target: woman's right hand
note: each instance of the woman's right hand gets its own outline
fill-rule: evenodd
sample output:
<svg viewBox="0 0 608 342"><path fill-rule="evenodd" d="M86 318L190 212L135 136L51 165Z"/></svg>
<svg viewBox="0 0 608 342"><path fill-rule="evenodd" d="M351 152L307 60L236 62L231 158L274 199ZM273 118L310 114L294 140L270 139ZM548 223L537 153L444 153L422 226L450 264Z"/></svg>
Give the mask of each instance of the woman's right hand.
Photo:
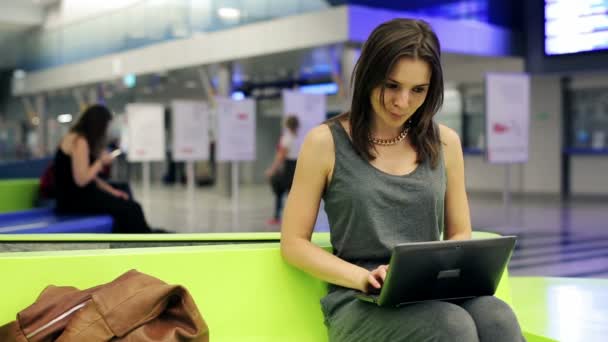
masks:
<svg viewBox="0 0 608 342"><path fill-rule="evenodd" d="M388 265L381 265L376 268L368 272L364 280L362 281L363 285L361 290L366 293L372 292L376 292L380 290L383 284L385 279L388 272Z"/></svg>

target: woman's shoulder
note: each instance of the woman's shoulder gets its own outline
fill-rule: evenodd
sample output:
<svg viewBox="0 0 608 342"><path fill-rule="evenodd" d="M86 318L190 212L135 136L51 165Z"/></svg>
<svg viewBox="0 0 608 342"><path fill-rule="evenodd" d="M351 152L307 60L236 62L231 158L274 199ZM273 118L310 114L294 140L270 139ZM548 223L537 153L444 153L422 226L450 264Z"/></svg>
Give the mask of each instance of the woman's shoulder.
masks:
<svg viewBox="0 0 608 342"><path fill-rule="evenodd" d="M439 128L440 140L442 147L444 158L446 162L446 166L451 165L455 160L462 159L462 149L460 137L456 131L442 124L438 124Z"/></svg>
<svg viewBox="0 0 608 342"><path fill-rule="evenodd" d="M63 138L60 143L59 147L65 154L70 155L75 148L79 145L88 147L88 143L85 137L78 133L72 132L68 132Z"/></svg>
<svg viewBox="0 0 608 342"><path fill-rule="evenodd" d="M334 145L331 130L327 123L325 123L313 128L307 133L301 148L298 160L311 165L316 165L324 169L330 169L333 163L334 149Z"/></svg>
<svg viewBox="0 0 608 342"><path fill-rule="evenodd" d="M328 126L334 123L324 123L311 129L307 134L305 138L305 144L307 141L309 145L323 147L327 147L327 145L333 143L333 139L330 126Z"/></svg>
<svg viewBox="0 0 608 342"><path fill-rule="evenodd" d="M460 144L460 137L459 137L457 132L451 128L443 124L436 124L439 128L440 139L441 141L444 146L451 146L455 144Z"/></svg>

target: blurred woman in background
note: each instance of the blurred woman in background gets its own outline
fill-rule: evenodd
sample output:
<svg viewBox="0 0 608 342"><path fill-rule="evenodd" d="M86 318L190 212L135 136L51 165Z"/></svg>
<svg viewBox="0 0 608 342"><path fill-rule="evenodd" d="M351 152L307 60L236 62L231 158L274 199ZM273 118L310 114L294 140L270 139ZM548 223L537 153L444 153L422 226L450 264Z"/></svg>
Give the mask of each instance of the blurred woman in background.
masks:
<svg viewBox="0 0 608 342"><path fill-rule="evenodd" d="M114 220L113 233L147 233L152 232L145 219L141 206L131 198L127 193L112 186L98 176L105 166L109 165L117 154L112 154L104 149L108 127L112 119L112 113L103 105L93 105L87 109L76 123L61 140L54 159L57 212L61 214L110 214Z"/></svg>
<svg viewBox="0 0 608 342"><path fill-rule="evenodd" d="M284 194L290 191L296 167L296 162L298 154L296 143L299 124L298 118L294 115L291 115L286 118L284 123L285 129L281 137L274 160L270 167L266 171L266 175L270 180L273 191L275 195L275 209L273 218L268 221L269 224L274 225L280 223L282 204Z"/></svg>

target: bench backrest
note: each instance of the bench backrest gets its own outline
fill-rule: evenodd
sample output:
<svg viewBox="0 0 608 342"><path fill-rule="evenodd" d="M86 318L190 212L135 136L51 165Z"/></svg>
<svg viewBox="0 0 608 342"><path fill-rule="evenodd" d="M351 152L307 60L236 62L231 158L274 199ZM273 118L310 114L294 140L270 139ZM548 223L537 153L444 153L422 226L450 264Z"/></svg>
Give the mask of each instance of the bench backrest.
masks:
<svg viewBox="0 0 608 342"><path fill-rule="evenodd" d="M31 304L47 284L68 285L85 288L110 281L131 268L159 278L169 283L185 285L192 294L211 331L214 341L253 341L294 340L287 337L297 336L298 340L321 341L326 340L319 300L326 291L325 284L286 264L281 260L277 242L270 244L209 246L89 251L13 253L0 254L0 273L3 279L0 283L0 325L14 319L17 312Z"/></svg>
<svg viewBox="0 0 608 342"><path fill-rule="evenodd" d="M0 284L0 325L14 319L17 312L31 304L47 284L68 285L84 288L107 282L130 269L135 269L157 277L169 283L185 285L192 294L203 316L209 325L213 341L326 341L327 337L319 302L326 291L326 284L286 264L281 257L278 243L261 243L257 244L241 244L111 250L10 253L0 254L0 272L3 280ZM506 273L496 295L510 303L510 296ZM329 243L320 244L329 251Z"/></svg>
<svg viewBox="0 0 608 342"><path fill-rule="evenodd" d="M34 207L36 199L37 199L39 190L39 179L10 179L8 180L0 180L0 213L29 209Z"/></svg>

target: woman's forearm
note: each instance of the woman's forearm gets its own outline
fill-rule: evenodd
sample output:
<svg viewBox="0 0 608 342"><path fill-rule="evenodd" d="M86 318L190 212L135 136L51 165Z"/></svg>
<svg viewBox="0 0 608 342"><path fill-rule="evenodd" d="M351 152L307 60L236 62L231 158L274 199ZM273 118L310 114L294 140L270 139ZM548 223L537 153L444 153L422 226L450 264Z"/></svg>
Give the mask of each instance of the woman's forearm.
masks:
<svg viewBox="0 0 608 342"><path fill-rule="evenodd" d="M102 190L111 194L113 194L113 193L115 189L108 183L100 178L96 177L95 180L97 187Z"/></svg>
<svg viewBox="0 0 608 342"><path fill-rule="evenodd" d="M341 259L305 239L297 238L287 240L282 238L281 245L281 252L284 259L295 267L299 268L315 277L327 282L345 287L362 291L366 291L367 278L369 271L361 267L348 262Z"/></svg>
<svg viewBox="0 0 608 342"><path fill-rule="evenodd" d="M80 168L76 167L73 170L74 176L74 180L77 185L81 187L88 185L91 181L95 181L99 172L100 172L103 166L100 160L96 160L93 164L85 168L80 166Z"/></svg>

